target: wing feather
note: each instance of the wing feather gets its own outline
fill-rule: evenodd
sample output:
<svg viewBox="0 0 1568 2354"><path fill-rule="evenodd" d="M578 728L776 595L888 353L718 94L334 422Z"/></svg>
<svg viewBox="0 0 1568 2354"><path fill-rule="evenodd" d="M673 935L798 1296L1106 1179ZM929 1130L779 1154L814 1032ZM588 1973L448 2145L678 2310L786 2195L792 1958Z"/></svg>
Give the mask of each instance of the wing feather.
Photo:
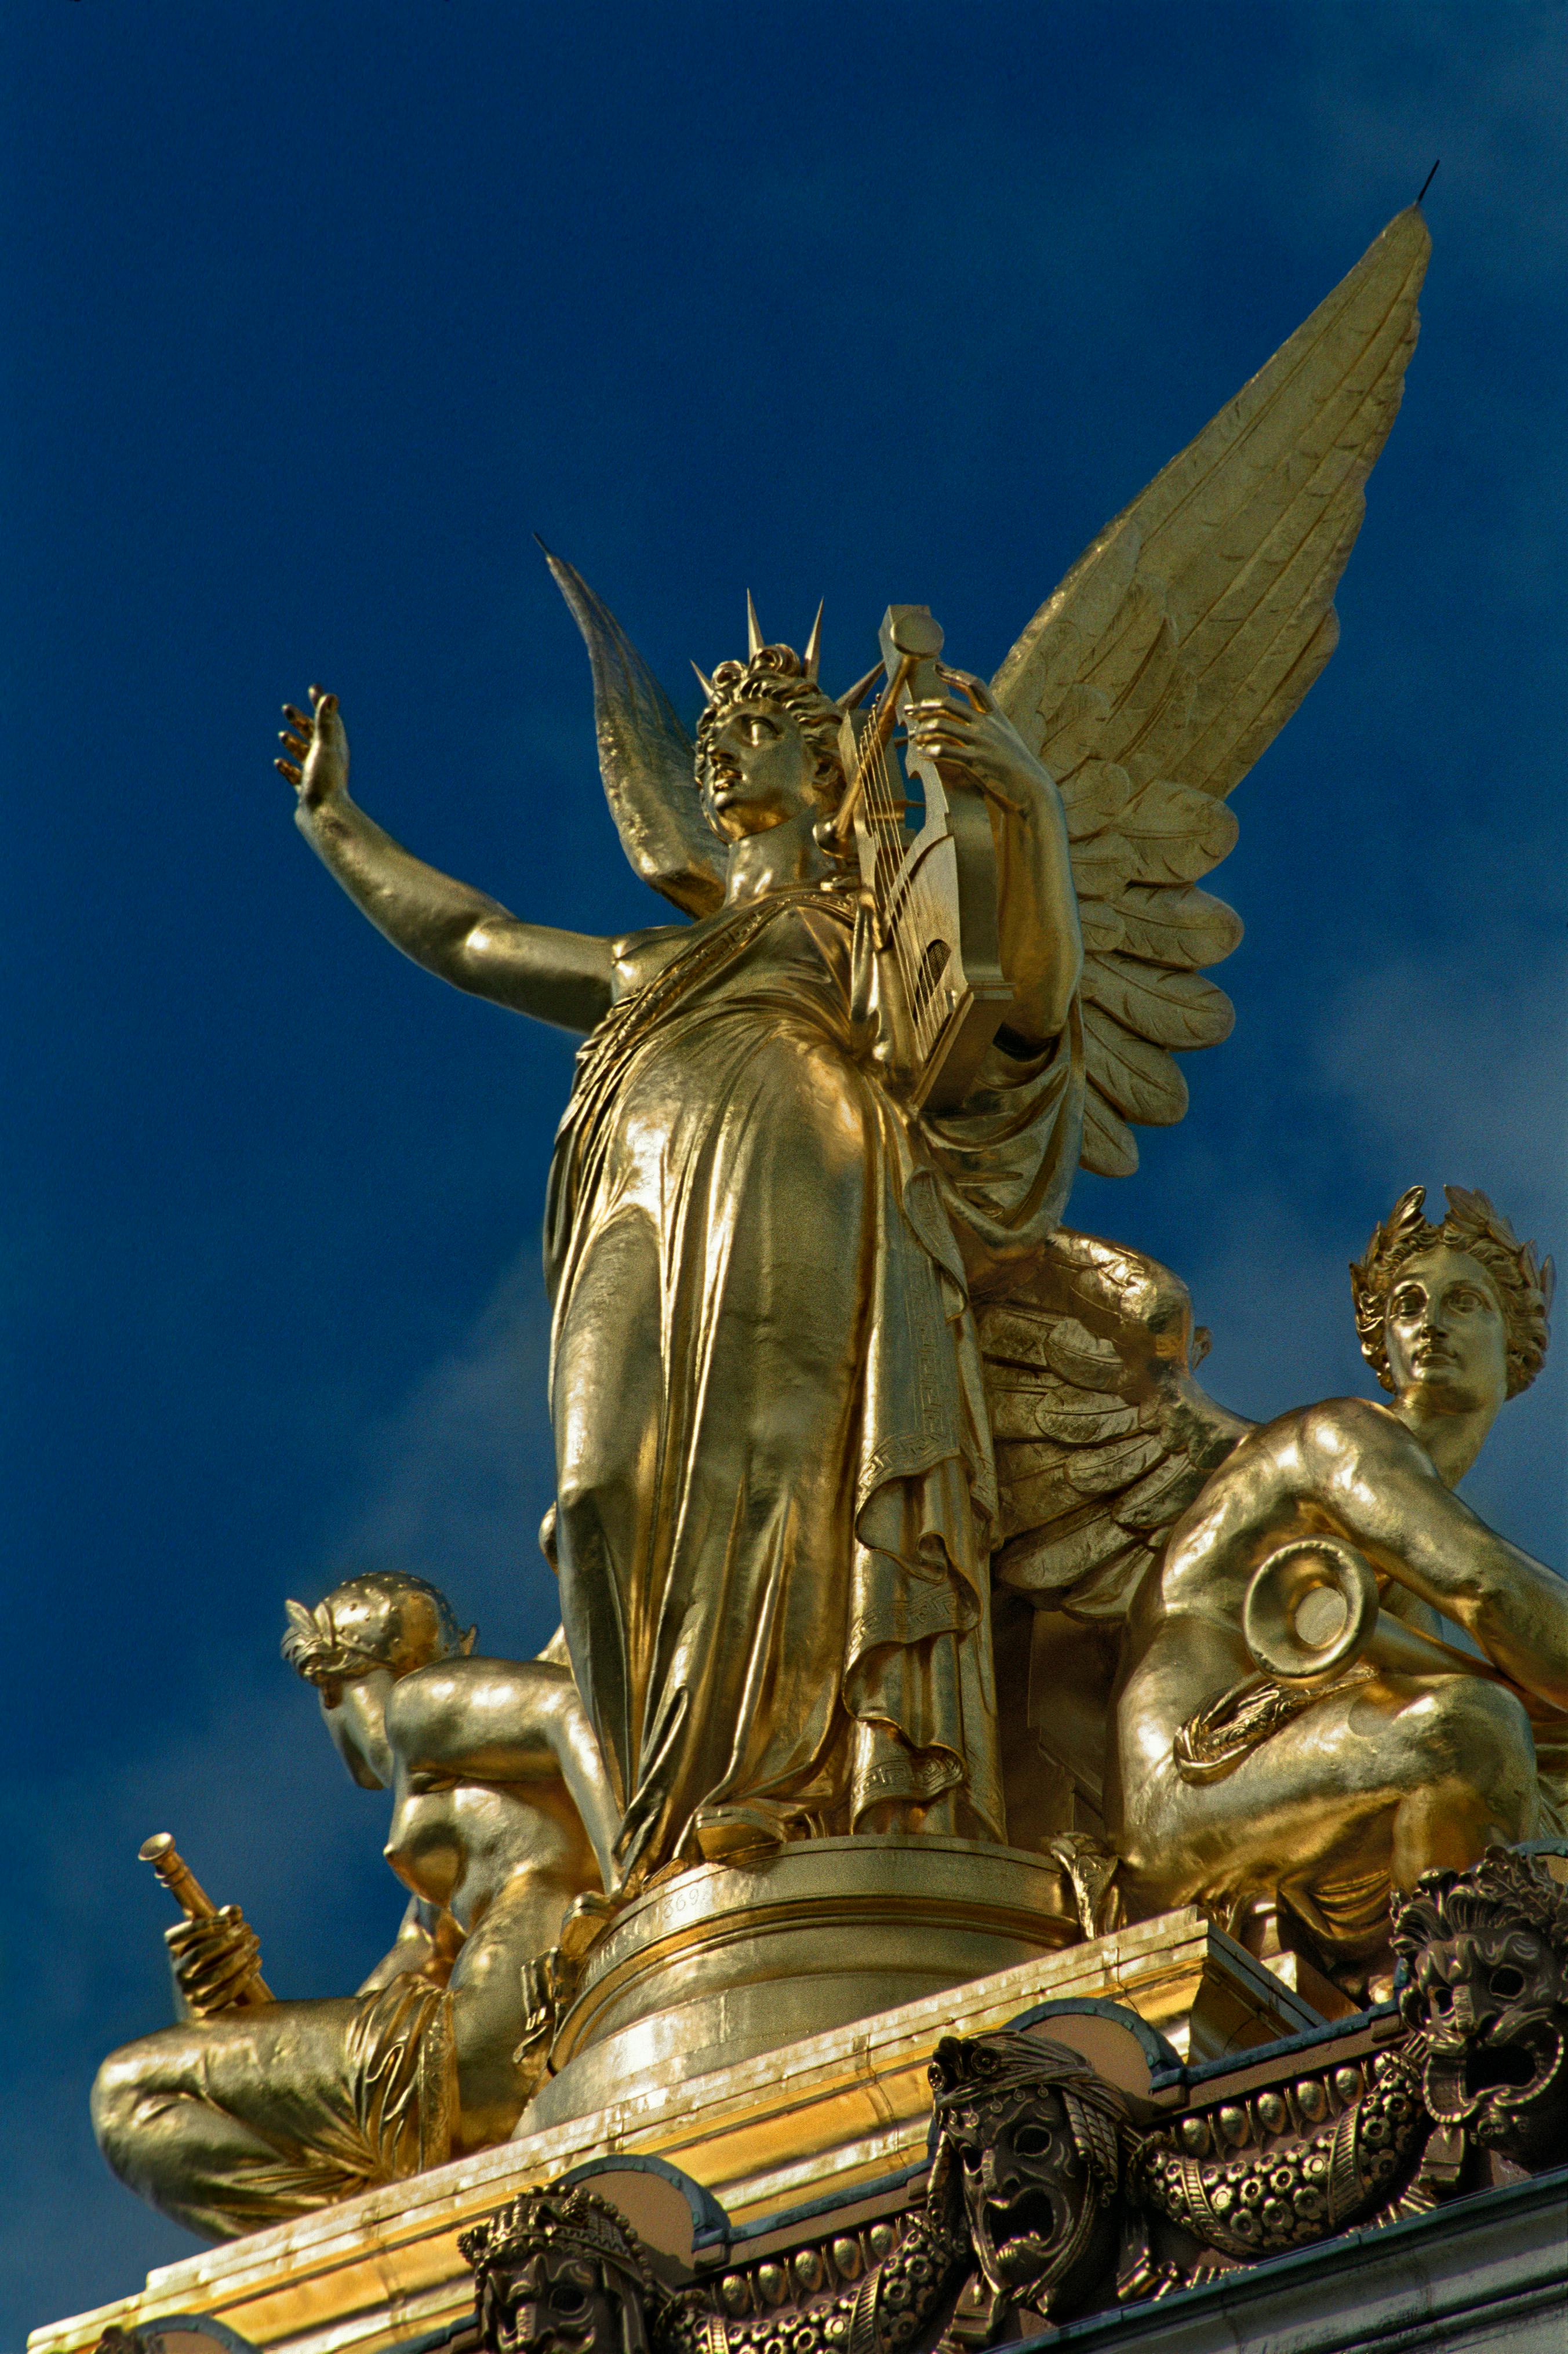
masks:
<svg viewBox="0 0 1568 2354"><path fill-rule="evenodd" d="M1187 978L1231 952L1242 928L1225 905L1193 887L1234 843L1221 805L1319 675L1338 639L1332 598L1364 515L1364 483L1396 416L1418 324L1416 302L1430 248L1424 218L1414 207L1395 217L1350 273L1242 390L1091 545L1022 633L992 682L999 703L1060 782L1084 918L1086 1107L1083 1165L1101 1174L1130 1173L1138 1154L1125 1122L1180 1119L1185 1100L1162 1050L1214 1043L1229 1030L1229 1010L1137 987L1121 969L1130 959ZM1160 1051L1162 1069L1139 1049Z"/></svg>
<svg viewBox="0 0 1568 2354"><path fill-rule="evenodd" d="M1000 1585L1077 1617L1112 1622L1124 1616L1139 1582L1211 1473L1251 1426L1207 1396L1192 1375L1193 1332L1187 1290L1171 1272L1139 1253L1061 1230L1013 1275L1010 1296L982 1309L978 1321L996 1447L1002 1543L992 1563Z"/></svg>
<svg viewBox="0 0 1568 2354"><path fill-rule="evenodd" d="M1128 1434L1139 1426L1138 1408L1124 1404L1114 1394L1097 1394L1067 1384L1044 1384L1039 1387L1008 1388L993 1383L990 1393L992 1432L998 1442L1022 1442L1039 1438L1079 1445Z"/></svg>
<svg viewBox="0 0 1568 2354"><path fill-rule="evenodd" d="M1150 1125L1173 1125L1184 1116L1188 1102L1187 1085L1172 1057L1164 1050L1134 1034L1097 1003L1086 1004L1083 1014L1086 1058L1089 1039L1098 1047L1097 1082L1124 1117Z"/></svg>
<svg viewBox="0 0 1568 2354"><path fill-rule="evenodd" d="M1079 904L1080 928L1086 952L1113 952L1122 948L1126 938L1126 927L1116 907L1106 902L1085 898Z"/></svg>
<svg viewBox="0 0 1568 2354"><path fill-rule="evenodd" d="M1240 919L1227 905L1197 886L1158 888L1130 885L1116 905L1128 953L1154 963L1195 970L1222 961L1239 944L1243 929Z"/></svg>
<svg viewBox="0 0 1568 2354"><path fill-rule="evenodd" d="M1116 821L1133 795L1132 779L1122 765L1096 758L1084 761L1072 774L1058 779L1070 838L1075 841L1097 834Z"/></svg>
<svg viewBox="0 0 1568 2354"><path fill-rule="evenodd" d="M1228 805L1190 786L1158 777L1145 784L1119 814L1119 831L1137 845L1145 868L1135 879L1172 884L1196 881L1227 855L1238 834L1237 820Z"/></svg>
<svg viewBox="0 0 1568 2354"><path fill-rule="evenodd" d="M1194 1048L1222 1042L1234 1025L1234 1008L1224 991L1197 972L1154 964L1112 953L1086 957L1083 988L1086 998L1116 1017L1129 1031L1156 1044L1175 1049Z"/></svg>
<svg viewBox="0 0 1568 2354"><path fill-rule="evenodd" d="M596 728L603 787L627 857L640 877L691 916L706 914L723 904L725 883L725 852L703 816L694 785L694 748L654 675L608 609L570 565L546 549L546 561L587 644L593 675Z"/></svg>
<svg viewBox="0 0 1568 2354"><path fill-rule="evenodd" d="M1079 1164L1091 1173L1110 1177L1130 1175L1139 1166L1139 1148L1129 1129L1097 1086L1091 1083L1086 1088L1084 1113L1084 1135Z"/></svg>
<svg viewBox="0 0 1568 2354"><path fill-rule="evenodd" d="M1142 1564L1150 1557L1146 1545L1131 1544L1104 1500L1096 1500L1059 1517L1032 1516L1028 1501L1020 1498L1015 1504L1019 1532L993 1560L993 1573L1007 1588L1036 1596L1063 1596L1070 1608L1075 1588L1113 1563L1127 1564L1135 1554ZM1007 1502L1004 1499L1004 1531L1008 1524Z"/></svg>

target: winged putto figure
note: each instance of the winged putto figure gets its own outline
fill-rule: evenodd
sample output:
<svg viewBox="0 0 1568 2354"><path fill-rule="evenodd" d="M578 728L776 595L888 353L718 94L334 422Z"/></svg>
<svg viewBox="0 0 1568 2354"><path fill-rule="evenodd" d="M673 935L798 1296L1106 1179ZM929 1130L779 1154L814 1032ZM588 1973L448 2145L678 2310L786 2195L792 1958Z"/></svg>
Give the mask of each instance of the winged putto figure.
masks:
<svg viewBox="0 0 1568 2354"><path fill-rule="evenodd" d="M815 627L803 652L766 641L752 610L746 656L704 676L695 740L606 608L567 564L550 558L592 659L600 769L634 868L680 918L613 939L524 920L395 843L350 798L344 723L334 697L288 708L284 757L302 832L362 910L400 948L442 978L514 1011L585 1034L548 1186L546 1251L557 1487L552 1548L571 1664L603 1755L620 1823L613 1873L620 1893L673 1865L858 1831L1010 1839L991 1571L1021 1592L1016 1546L1101 1549L1103 1532L1044 1509L1041 1486L1073 1486L1065 1420L1109 1440L1170 1497L1224 1450L1179 1386L1143 1408L1096 1397L1097 1352L1114 1344L1053 1321L1054 1381L1008 1381L1009 1348L1080 1254L1099 1286L1158 1282L1060 1223L1079 1166L1109 1176L1137 1164L1133 1128L1181 1119L1188 1096L1175 1055L1220 1041L1233 1023L1223 992L1205 976L1236 945L1240 926L1200 885L1235 838L1227 797L1308 690L1333 650L1333 594L1361 519L1364 480L1389 434L1414 336L1428 239L1418 211L1400 215L1296 335L1086 550L988 685L941 666L928 620L888 622L888 685L870 719L820 684ZM962 901L968 871L952 845L980 811L991 909L976 1049L937 1087L908 1041L937 1003L959 1006L953 942L935 935L908 946L923 908L909 843L937 840ZM1118 1613L1163 1522L1146 1493L1092 1566L1107 1613ZM872 790L877 748L903 722L909 782Z"/></svg>

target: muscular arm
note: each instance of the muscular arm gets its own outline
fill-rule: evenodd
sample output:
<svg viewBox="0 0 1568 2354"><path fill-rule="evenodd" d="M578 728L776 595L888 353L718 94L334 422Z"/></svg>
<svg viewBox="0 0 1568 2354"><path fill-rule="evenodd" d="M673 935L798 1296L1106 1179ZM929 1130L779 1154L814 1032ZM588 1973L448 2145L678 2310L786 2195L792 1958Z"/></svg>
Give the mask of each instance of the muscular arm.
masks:
<svg viewBox="0 0 1568 2354"><path fill-rule="evenodd" d="M1552 1570L1496 1534L1443 1483L1419 1443L1389 1411L1360 1400L1340 1400L1304 1418L1302 1446L1308 1496L1320 1495L1336 1526L1404 1588L1470 1633L1491 1663L1527 1691L1568 1708L1568 1585Z"/></svg>
<svg viewBox="0 0 1568 2354"><path fill-rule="evenodd" d="M446 1660L419 1670L398 1684L389 1712L396 1742L421 1767L501 1785L561 1782L586 1834L608 1888L613 1877L612 1850L620 1821L598 1747L569 1668L542 1659L516 1662L480 1658Z"/></svg>
<svg viewBox="0 0 1568 2354"><path fill-rule="evenodd" d="M295 758L277 764L298 790L297 823L313 848L360 909L404 954L457 987L560 1027L583 1033L594 1027L610 1003L611 953L609 940L521 921L488 896L445 875L410 854L352 801L347 791L347 746L335 698L321 695L311 716L286 705L290 727L282 740Z"/></svg>

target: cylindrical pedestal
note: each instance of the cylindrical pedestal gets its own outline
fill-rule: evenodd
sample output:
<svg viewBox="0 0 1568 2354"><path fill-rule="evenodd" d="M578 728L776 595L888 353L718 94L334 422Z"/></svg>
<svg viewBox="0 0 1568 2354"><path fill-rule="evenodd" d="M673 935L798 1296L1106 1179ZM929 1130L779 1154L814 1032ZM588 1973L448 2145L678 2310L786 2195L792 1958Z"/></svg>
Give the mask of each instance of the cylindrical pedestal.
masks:
<svg viewBox="0 0 1568 2354"><path fill-rule="evenodd" d="M519 2137L594 2110L631 2091L680 2081L1012 1967L1075 1942L1080 1935L1066 1874L1040 1854L942 1837L858 1837L792 1842L754 1863L700 1865L641 1896L620 1915L589 1955L581 1986L558 2031L549 2078L519 2123Z"/></svg>

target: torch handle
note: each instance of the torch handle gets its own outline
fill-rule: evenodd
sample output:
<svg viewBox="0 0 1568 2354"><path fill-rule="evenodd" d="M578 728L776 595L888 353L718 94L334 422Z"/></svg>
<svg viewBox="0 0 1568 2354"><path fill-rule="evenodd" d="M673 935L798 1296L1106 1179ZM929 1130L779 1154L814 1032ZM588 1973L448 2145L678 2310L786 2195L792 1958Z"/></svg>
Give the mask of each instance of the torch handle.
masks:
<svg viewBox="0 0 1568 2354"><path fill-rule="evenodd" d="M213 1918L218 1910L175 1848L172 1834L165 1832L150 1837L139 1849L139 1860L150 1864L190 1920Z"/></svg>
<svg viewBox="0 0 1568 2354"><path fill-rule="evenodd" d="M164 1832L151 1837L140 1847L138 1859L151 1865L159 1878L191 1921L214 1918L219 1911L175 1848L172 1834ZM236 1999L241 2006L258 2006L273 2001L273 1996L258 1972L249 1979Z"/></svg>

